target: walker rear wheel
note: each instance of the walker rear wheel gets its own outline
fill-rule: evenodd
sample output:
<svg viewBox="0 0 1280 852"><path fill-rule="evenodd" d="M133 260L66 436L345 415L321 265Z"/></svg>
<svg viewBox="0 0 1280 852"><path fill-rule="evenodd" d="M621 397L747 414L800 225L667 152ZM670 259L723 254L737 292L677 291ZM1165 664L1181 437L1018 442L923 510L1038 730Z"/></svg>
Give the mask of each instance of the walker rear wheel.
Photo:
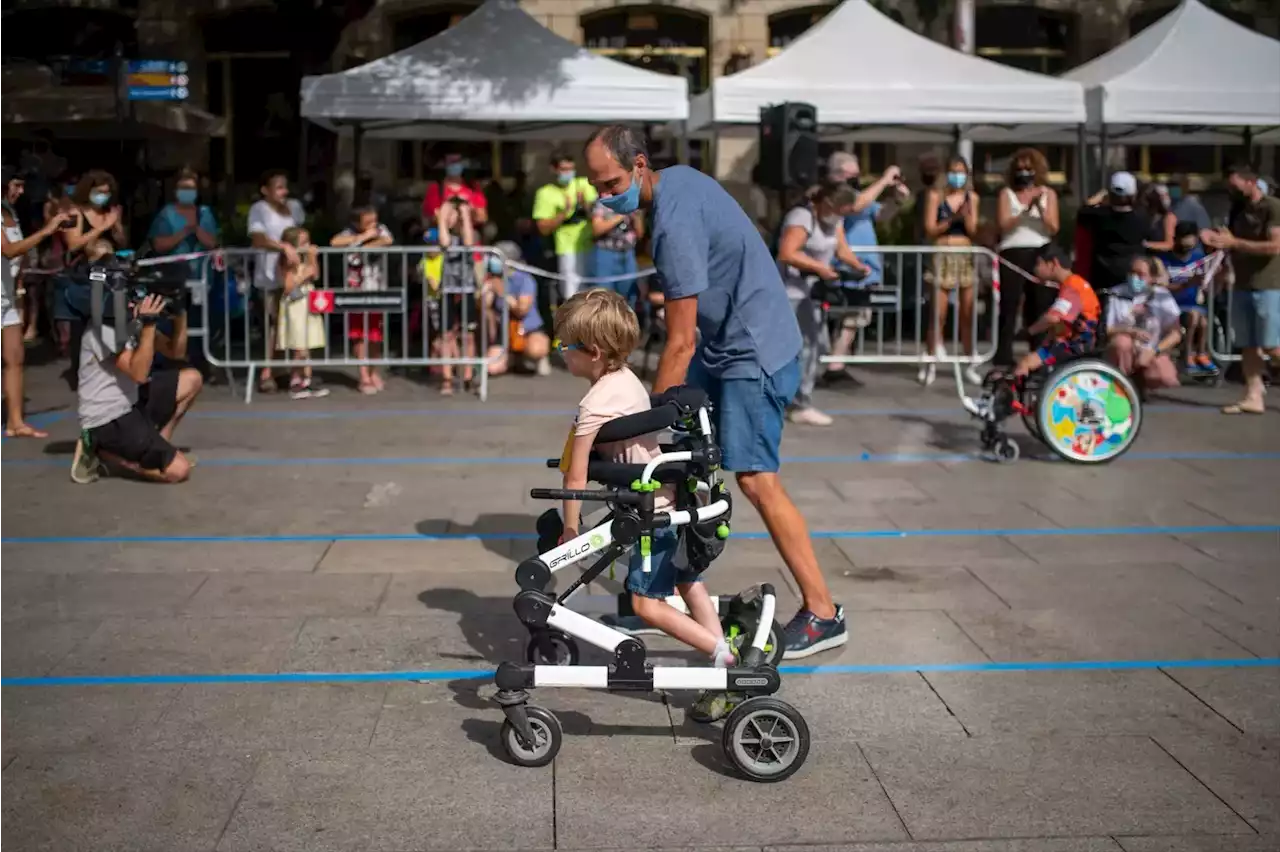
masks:
<svg viewBox="0 0 1280 852"><path fill-rule="evenodd" d="M528 767L541 767L550 764L555 758L562 744L563 734L561 726L556 716L544 708L534 705L527 705L524 709L534 735L535 743L526 743L509 720L505 720L501 728L501 742L508 756L518 765Z"/></svg>
<svg viewBox="0 0 1280 852"><path fill-rule="evenodd" d="M739 660L753 640L756 622L748 622L735 615L729 615L722 620L721 624L727 642ZM775 620L771 626L764 649L766 663L776 668L781 662L785 649L782 626Z"/></svg>
<svg viewBox="0 0 1280 852"><path fill-rule="evenodd" d="M765 783L784 781L801 768L809 752L810 736L806 722L794 707L774 697L756 697L743 702L732 711L725 722L722 743L726 758L749 780Z"/></svg>
<svg viewBox="0 0 1280 852"><path fill-rule="evenodd" d="M526 659L530 664L543 665L568 666L577 664L579 659L579 649L574 639L561 631L548 629L535 631L526 645Z"/></svg>

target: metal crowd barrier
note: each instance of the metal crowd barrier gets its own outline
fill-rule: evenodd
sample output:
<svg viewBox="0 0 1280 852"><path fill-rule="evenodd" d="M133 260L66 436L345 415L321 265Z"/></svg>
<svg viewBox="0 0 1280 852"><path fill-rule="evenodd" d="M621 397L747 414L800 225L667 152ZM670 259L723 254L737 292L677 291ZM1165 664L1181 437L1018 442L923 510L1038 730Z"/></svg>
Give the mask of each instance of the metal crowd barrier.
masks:
<svg viewBox="0 0 1280 852"><path fill-rule="evenodd" d="M1239 362L1242 357L1235 349L1235 336L1232 328L1234 288L1231 279L1230 269L1224 252L1215 251L1201 260L1205 301L1204 306L1209 324L1208 345L1210 355L1218 364Z"/></svg>
<svg viewBox="0 0 1280 852"><path fill-rule="evenodd" d="M504 300L494 300L494 308L485 307L482 291L487 258L502 253L488 246L451 247L315 247L320 274L310 291L285 296L277 268L269 281L260 265L278 263L279 253L251 248L225 248L204 256L201 280L192 282L193 302L204 305L200 322L191 326L190 335L202 339L204 357L213 367L246 371L245 402L251 402L260 370L373 366L419 368L446 367L475 372L480 400L487 400L489 365L486 355L490 344L508 346L508 309ZM367 348L362 358L353 355L354 331L360 340L377 343L382 352L374 358ZM151 259L155 263L188 261L192 255ZM306 311L294 306L294 301L306 299Z"/></svg>
<svg viewBox="0 0 1280 852"><path fill-rule="evenodd" d="M854 352L848 355L825 355L819 360L825 364L918 364L922 356L934 354L936 363L979 364L990 360L995 356L999 330L1000 258L991 250L981 247L917 246L857 246L850 249L859 256L880 255L883 261L882 284L854 288L849 306L831 311L837 317L857 312L871 312L870 320L857 334ZM962 352L958 289L947 291L942 289L935 259L966 255L973 260L974 309L970 331L975 349L973 354ZM926 337L929 325L936 316L932 307L940 297L950 301L949 335L938 329L942 347L942 355L926 352ZM989 335L980 335L982 310L989 326ZM990 303L980 308L983 297L989 295Z"/></svg>

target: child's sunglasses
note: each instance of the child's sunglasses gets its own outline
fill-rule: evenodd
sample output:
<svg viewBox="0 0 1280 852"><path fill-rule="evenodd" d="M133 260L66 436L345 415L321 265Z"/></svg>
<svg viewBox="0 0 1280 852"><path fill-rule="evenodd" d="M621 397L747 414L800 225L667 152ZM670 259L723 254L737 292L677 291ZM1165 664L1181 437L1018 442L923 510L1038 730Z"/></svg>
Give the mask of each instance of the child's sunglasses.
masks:
<svg viewBox="0 0 1280 852"><path fill-rule="evenodd" d="M581 349L581 344L565 344L557 338L552 343L552 347L556 352L561 353L568 351Z"/></svg>

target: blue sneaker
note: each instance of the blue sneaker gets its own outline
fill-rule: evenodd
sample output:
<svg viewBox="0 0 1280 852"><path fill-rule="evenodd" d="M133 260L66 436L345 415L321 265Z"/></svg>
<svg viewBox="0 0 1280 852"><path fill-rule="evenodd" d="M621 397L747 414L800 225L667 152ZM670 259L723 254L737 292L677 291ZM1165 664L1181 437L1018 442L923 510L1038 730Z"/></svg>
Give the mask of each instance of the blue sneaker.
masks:
<svg viewBox="0 0 1280 852"><path fill-rule="evenodd" d="M800 659L847 644L848 636L843 608L837 605L835 618L827 620L820 619L810 612L801 609L784 629L785 648L783 658L789 660Z"/></svg>
<svg viewBox="0 0 1280 852"><path fill-rule="evenodd" d="M660 636L664 635L662 631L646 623L639 616L619 616L612 614L605 614L600 617L600 622L606 626L632 637L648 635Z"/></svg>

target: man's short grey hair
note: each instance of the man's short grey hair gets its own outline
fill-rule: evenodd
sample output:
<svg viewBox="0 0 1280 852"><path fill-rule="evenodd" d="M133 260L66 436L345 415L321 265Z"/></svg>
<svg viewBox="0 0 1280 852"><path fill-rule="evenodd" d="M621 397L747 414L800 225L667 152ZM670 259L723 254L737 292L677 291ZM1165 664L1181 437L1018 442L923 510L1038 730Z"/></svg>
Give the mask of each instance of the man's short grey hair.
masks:
<svg viewBox="0 0 1280 852"><path fill-rule="evenodd" d="M856 155L843 151L836 151L829 156L827 162L827 179L834 182L843 182L846 178L846 173L858 167L858 159Z"/></svg>
<svg viewBox="0 0 1280 852"><path fill-rule="evenodd" d="M587 141L584 148L599 140L621 167L627 170L633 169L637 156L643 155L648 161L648 154L643 134L635 128L621 124L613 124L604 126L595 131Z"/></svg>

